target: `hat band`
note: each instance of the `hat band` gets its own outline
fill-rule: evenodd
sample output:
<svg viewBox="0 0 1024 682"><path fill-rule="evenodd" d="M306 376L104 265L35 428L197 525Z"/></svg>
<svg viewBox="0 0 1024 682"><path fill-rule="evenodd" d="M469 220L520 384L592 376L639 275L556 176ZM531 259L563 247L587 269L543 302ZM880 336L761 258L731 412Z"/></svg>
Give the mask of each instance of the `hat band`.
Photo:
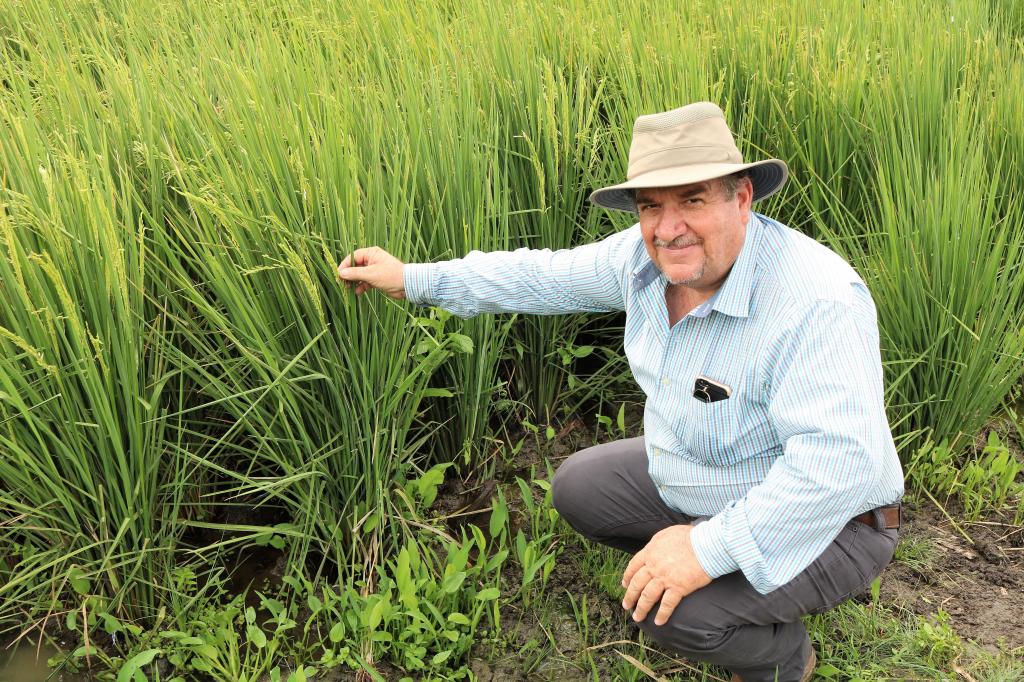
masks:
<svg viewBox="0 0 1024 682"><path fill-rule="evenodd" d="M667 168L680 167L686 167L714 163L731 163L742 164L742 158L735 148L730 149L722 146L683 146L664 148L631 161L627 174L628 180L640 175Z"/></svg>

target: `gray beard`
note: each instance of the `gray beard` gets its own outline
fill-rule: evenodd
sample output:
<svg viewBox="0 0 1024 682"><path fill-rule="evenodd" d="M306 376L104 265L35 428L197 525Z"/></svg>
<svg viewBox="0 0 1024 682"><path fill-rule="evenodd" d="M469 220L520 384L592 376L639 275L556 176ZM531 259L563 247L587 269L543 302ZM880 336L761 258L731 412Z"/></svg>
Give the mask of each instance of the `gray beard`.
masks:
<svg viewBox="0 0 1024 682"><path fill-rule="evenodd" d="M692 283L698 280L704 276L706 268L706 261L702 261L699 270L691 276L683 279L674 279L666 277L669 284L675 286L684 286Z"/></svg>
<svg viewBox="0 0 1024 682"><path fill-rule="evenodd" d="M674 280L665 276L670 285L677 286L683 285L684 286L700 279L704 275L706 268L706 258L701 263L698 271L690 277L678 280ZM670 243L678 245L685 245L701 243L701 240L693 241L688 240L678 237ZM655 246L668 246L671 244L660 239L654 239Z"/></svg>

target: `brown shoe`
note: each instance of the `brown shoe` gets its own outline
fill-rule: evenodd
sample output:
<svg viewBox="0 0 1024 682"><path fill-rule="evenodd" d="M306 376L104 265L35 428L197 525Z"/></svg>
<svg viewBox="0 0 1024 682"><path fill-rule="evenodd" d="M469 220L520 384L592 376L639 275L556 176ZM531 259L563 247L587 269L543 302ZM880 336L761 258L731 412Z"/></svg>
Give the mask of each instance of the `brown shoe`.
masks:
<svg viewBox="0 0 1024 682"><path fill-rule="evenodd" d="M809 682L813 676L817 661L816 655L812 647L812 650L806 664L802 677L800 678L800 682ZM742 682L742 679L734 673L731 678L732 682Z"/></svg>

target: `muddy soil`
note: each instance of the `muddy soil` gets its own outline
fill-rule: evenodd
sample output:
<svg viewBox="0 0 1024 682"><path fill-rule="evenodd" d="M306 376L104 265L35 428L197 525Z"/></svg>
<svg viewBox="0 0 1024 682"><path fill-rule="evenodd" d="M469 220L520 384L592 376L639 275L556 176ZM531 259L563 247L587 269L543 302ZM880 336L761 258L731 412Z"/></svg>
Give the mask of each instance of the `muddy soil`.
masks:
<svg viewBox="0 0 1024 682"><path fill-rule="evenodd" d="M921 615L934 615L941 609L949 614L951 624L961 637L972 640L993 651L1000 645L1011 648L1024 647L1024 526L1014 526L1012 518L993 516L972 524L957 523L973 543L961 534L935 504L928 501L905 507L905 526L901 534L905 543L922 543L931 550L921 564L909 559L892 563L883 575L880 599L895 602ZM958 509L949 506L946 511L954 520L958 518Z"/></svg>

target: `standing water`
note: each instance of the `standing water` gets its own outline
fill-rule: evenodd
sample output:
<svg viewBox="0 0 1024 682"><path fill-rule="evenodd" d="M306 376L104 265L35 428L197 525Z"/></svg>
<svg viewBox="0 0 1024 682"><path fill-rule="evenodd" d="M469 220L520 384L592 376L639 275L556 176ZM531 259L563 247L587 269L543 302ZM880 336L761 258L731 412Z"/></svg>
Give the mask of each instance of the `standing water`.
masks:
<svg viewBox="0 0 1024 682"><path fill-rule="evenodd" d="M23 639L16 644L7 644L0 647L0 682L85 682L94 678L83 673L73 673L50 669L47 664L48 659L61 653L54 647L46 643L38 648L35 643Z"/></svg>

